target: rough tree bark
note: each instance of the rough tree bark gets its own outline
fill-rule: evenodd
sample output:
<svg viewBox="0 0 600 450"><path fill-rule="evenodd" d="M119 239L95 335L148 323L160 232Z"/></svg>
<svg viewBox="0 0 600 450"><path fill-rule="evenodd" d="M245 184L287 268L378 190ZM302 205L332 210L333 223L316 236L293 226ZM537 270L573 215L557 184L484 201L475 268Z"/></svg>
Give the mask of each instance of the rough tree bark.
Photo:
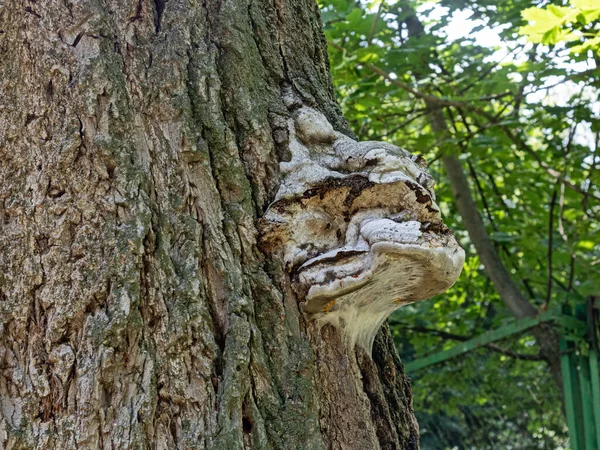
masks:
<svg viewBox="0 0 600 450"><path fill-rule="evenodd" d="M44 0L0 0L0 449L255 448L418 449L418 432L412 409L410 389L387 328L377 335L372 357L361 350L348 352L334 327L314 328L303 319L281 262L268 258L257 248L257 220L273 197L279 184L278 162L286 148L286 120L289 114L281 99L283 89L291 89L343 131L346 127L333 97L318 10L313 0Z"/></svg>

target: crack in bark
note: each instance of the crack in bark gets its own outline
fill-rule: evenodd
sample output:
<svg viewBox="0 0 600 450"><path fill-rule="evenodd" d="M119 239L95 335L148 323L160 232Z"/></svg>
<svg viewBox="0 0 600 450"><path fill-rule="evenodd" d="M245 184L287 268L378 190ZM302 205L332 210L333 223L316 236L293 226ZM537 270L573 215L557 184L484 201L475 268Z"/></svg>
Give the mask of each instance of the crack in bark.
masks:
<svg viewBox="0 0 600 450"><path fill-rule="evenodd" d="M168 0L153 0L156 15L155 16L155 30L157 34L161 31L162 20L166 4Z"/></svg>

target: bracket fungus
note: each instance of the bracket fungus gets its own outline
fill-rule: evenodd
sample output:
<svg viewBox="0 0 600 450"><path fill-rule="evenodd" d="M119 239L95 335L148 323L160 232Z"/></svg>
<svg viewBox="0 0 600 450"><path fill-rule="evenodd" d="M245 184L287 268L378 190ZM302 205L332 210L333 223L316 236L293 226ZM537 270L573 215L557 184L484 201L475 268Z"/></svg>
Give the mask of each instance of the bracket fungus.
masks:
<svg viewBox="0 0 600 450"><path fill-rule="evenodd" d="M290 160L280 163L282 182L275 199L262 218L262 243L268 248L281 253L306 314L320 324L330 323L340 329L351 348L358 344L370 352L375 335L384 320L395 310L405 304L427 299L446 290L454 284L460 274L464 261L464 252L457 243L451 231L443 224L433 191L434 179L425 171L426 165L423 159L393 145L382 142L358 142L334 130L324 115L314 109L304 106L294 112L288 123Z"/></svg>

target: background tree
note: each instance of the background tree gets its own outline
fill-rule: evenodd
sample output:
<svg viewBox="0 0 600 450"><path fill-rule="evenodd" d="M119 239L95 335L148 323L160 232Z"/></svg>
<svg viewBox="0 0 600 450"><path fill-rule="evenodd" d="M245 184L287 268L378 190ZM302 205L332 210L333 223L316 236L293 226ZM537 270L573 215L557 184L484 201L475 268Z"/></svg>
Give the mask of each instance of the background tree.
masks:
<svg viewBox="0 0 600 450"><path fill-rule="evenodd" d="M5 0L0 7L0 411L0 448L76 449L119 448L361 448L418 449L418 434L412 410L410 389L387 329L377 337L372 358L363 352L348 353L334 328L313 329L304 321L282 265L257 249L257 221L279 187L278 160L285 151L288 111L282 101L282 89L292 89L307 103L325 113L338 130L348 131L334 99L318 8L312 0L244 1L30 1Z"/></svg>
<svg viewBox="0 0 600 450"><path fill-rule="evenodd" d="M470 1L355 1L333 0L321 2L336 88L345 114L362 139L387 139L410 150L422 152L436 174L439 204L453 219L452 224L469 255L463 275L452 291L433 302L403 309L394 319L394 331L403 354L418 357L502 325L512 316L521 317L546 309L581 303L586 296L598 292L600 248L597 244L599 204L598 103L599 70L597 37L600 12L595 1L552 2L524 0L506 2ZM518 448L541 445L559 449L564 431L559 400L544 374L549 366L556 384L560 386L557 339L553 329L538 330L515 341L480 351L477 357L423 375L417 380L416 409L424 413L420 423L441 425L440 417L447 416L461 447L504 448L517 432L509 427L520 421L527 435ZM493 410L487 417L509 440L489 442L490 437L464 431L474 410L483 411L486 406ZM499 382L498 373L512 385L532 388L530 395ZM494 394L481 391L486 378ZM452 439L439 443L440 448L452 448ZM471 428L490 430L480 423ZM539 413L539 401L547 413Z"/></svg>

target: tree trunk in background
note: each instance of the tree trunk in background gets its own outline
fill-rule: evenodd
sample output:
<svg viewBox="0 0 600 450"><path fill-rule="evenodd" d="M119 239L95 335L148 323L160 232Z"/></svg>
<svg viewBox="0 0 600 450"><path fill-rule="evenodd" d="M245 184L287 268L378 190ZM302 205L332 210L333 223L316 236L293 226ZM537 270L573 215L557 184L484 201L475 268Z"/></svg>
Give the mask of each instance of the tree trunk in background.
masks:
<svg viewBox="0 0 600 450"><path fill-rule="evenodd" d="M518 285L513 279L497 252L487 232L471 193L469 184L461 163L457 156L451 154L447 154L442 156L442 162L455 200L456 206L465 227L489 278L492 282L501 299L513 316L518 319L535 316L538 312L537 308L529 302ZM562 394L562 381L559 342L560 335L555 328L547 324L543 324L530 330L540 349L540 353L548 365L552 377L558 390ZM442 108L425 100L427 107L427 116L433 132L442 135L448 132L448 124ZM404 2L403 8L406 14L404 20L410 37L419 37L425 32L425 28L413 8ZM421 73L414 71L415 78L419 80L430 74Z"/></svg>
<svg viewBox="0 0 600 450"><path fill-rule="evenodd" d="M418 432L412 409L410 389L387 328L377 338L372 356L346 350L335 328L318 329L303 319L280 261L270 259L257 248L257 220L279 188L278 159L286 150L286 109L281 99L282 90L291 88L343 130L345 124L334 101L318 10L313 0L133 0L58 0L32 1L0 0L0 449L125 449L129 448L418 449Z"/></svg>

